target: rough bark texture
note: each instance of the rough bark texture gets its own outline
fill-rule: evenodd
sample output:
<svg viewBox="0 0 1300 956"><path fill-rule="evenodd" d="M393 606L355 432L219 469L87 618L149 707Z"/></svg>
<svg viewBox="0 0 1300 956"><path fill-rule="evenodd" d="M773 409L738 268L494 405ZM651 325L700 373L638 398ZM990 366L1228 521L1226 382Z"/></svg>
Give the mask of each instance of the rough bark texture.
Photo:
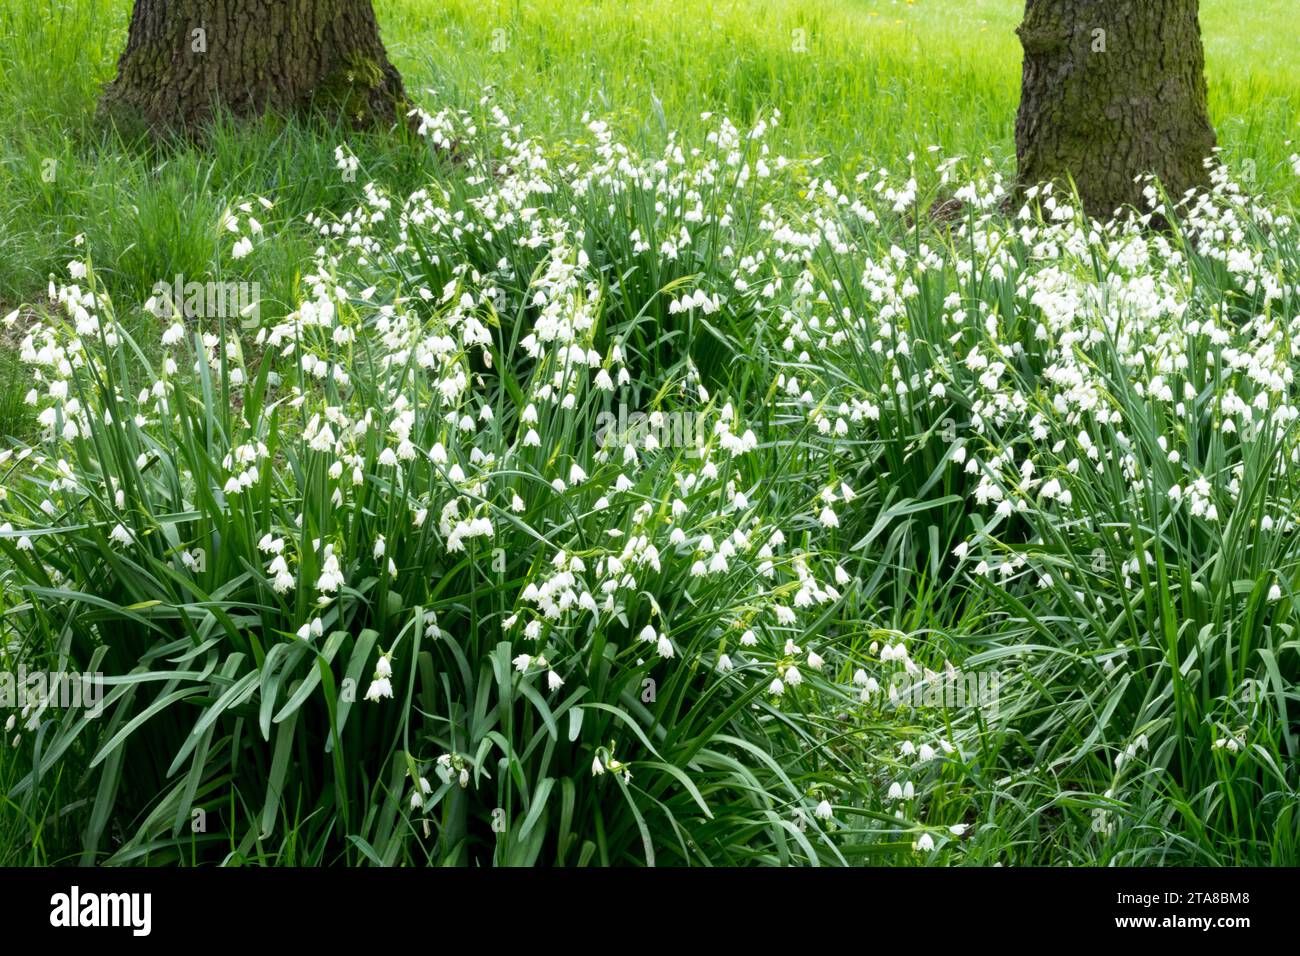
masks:
<svg viewBox="0 0 1300 956"><path fill-rule="evenodd" d="M126 48L119 59L117 79L105 89L104 106L114 114L124 111L142 117L150 126L193 129L207 121L218 107L240 116L269 110L288 111L313 103L339 112L364 125L393 122L405 98L401 77L388 60L370 0L135 0Z"/></svg>
<svg viewBox="0 0 1300 956"><path fill-rule="evenodd" d="M1204 59L1196 0L1027 0L1024 21L1018 31L1024 50L1021 102L1016 123L1016 144L1020 183L1024 186L1073 177L1087 213L1107 219L1123 204L1145 210L1141 186L1133 182L1140 174L1155 173L1175 201L1189 188L1208 182L1203 162L1216 145L1215 134L1208 117Z"/></svg>

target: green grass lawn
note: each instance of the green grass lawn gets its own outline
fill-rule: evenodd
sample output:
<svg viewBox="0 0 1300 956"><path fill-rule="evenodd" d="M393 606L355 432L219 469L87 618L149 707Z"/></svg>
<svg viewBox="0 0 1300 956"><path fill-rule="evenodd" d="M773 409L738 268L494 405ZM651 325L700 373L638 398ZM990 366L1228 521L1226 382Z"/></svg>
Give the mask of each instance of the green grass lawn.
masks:
<svg viewBox="0 0 1300 956"><path fill-rule="evenodd" d="M0 336L0 476L0 615L0 656L112 665L114 717L88 728L71 715L1 744L0 862L477 862L1294 863L1300 850L1295 731L1300 494L1293 403L1299 248L1295 226L1220 193L1185 234L1093 233L1073 220L970 218L928 232L886 193L916 174L923 200L945 190L935 166L949 156L984 189L1013 173L1020 5L1012 0L567 0L375 0L384 39L415 100L465 133L466 155L448 158L411 133L354 133L299 119L216 124L200 142L157 143L107 130L94 107L124 41L129 0L9 0L0 14L0 315L31 304ZM1300 107L1299 24L1287 0L1203 0L1212 114L1228 166L1283 213L1300 194L1292 141ZM257 282L263 337L194 343L141 309L157 281ZM953 667L1006 672L1001 721L885 707L879 682ZM616 386L634 406L693 416L718 443L708 459L648 447L611 459L591 438ZM9 454L40 434L17 344L34 328L50 350L88 348L101 364L46 365L36 404L53 417L71 395L98 414L96 427L48 434L48 457ZM717 175L721 116L746 129L780 111L764 142L793 163L743 181ZM47 316L45 289L68 284L72 278L108 295L92 309L123 334L109 343ZM306 216L355 222L373 182L394 204L358 228L380 254L321 237ZM599 628L535 609L585 575L614 584L567 593ZM669 202L645 185L670 136L685 148ZM596 120L605 120L642 178L605 168ZM396 233L404 199L431 190L415 243ZM504 143L488 111L498 105L537 150ZM636 592L615 608L616 567L639 575ZM223 223L231 212L255 251L238 257ZM361 162L354 182L334 168L340 144ZM381 689L370 702L344 698L341 680ZM306 301L338 327L301 325ZM187 830L192 807L212 816L212 831ZM341 553L347 589L322 585ZM528 334L555 317L568 340ZM524 188L530 160L547 189Z"/></svg>

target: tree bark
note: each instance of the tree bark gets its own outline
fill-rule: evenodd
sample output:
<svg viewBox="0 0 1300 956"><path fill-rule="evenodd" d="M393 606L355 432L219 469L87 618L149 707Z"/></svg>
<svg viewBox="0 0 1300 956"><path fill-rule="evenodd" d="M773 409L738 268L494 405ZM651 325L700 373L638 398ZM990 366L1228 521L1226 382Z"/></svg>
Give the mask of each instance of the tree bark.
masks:
<svg viewBox="0 0 1300 956"><path fill-rule="evenodd" d="M343 114L362 125L392 123L406 102L401 76L388 60L370 0L135 0L126 47L119 60L117 78L104 91L104 105L113 115L125 111L141 117L151 127L195 129L209 120L218 108L243 117L269 111L289 111L314 104Z"/></svg>
<svg viewBox="0 0 1300 956"><path fill-rule="evenodd" d="M1174 202L1187 190L1209 182L1204 162L1217 143L1208 115L1204 60L1197 0L1027 0L1024 21L1018 30L1024 51L1021 101L1016 123L1017 176L1022 187L1073 177L1086 213L1106 219L1127 204L1147 212L1138 176L1154 172Z"/></svg>

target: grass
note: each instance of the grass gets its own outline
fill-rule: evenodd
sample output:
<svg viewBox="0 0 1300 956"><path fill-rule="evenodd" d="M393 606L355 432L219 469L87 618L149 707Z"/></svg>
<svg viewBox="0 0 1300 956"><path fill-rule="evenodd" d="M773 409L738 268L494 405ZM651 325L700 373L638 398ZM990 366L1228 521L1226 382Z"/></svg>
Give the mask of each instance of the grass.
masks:
<svg viewBox="0 0 1300 956"><path fill-rule="evenodd" d="M104 716L44 709L6 728L0 759L0 863L225 864L1294 864L1300 855L1296 765L1296 598L1295 284L1300 238L1282 212L1295 201L1296 29L1285 3L1202 3L1213 113L1233 176L1161 237L1036 206L1011 219L995 213L1018 95L1017 3L979 2L377 2L384 37L412 92L464 146L454 163L418 135L357 135L299 119L217 124L201 143L152 144L107 130L94 114L97 85L111 76L129 5L119 0L74 0L0 10L0 315L23 305L0 350L0 650L6 666L106 673ZM168 328L143 308L158 281L175 277L258 284L259 322L240 335L231 316ZM948 672L999 677L993 709L890 697ZM945 178L971 184L964 219L944 228L909 224ZM654 421L604 443L621 409L665 415L702 439L645 441ZM360 161L355 182L334 167L340 144Z"/></svg>

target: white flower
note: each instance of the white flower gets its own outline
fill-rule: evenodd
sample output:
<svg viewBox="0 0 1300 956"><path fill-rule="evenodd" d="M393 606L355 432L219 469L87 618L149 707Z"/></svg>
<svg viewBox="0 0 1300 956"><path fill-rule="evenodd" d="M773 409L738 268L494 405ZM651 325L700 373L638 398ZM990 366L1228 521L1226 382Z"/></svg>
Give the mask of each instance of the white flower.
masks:
<svg viewBox="0 0 1300 956"><path fill-rule="evenodd" d="M914 845L915 849L920 852L932 852L935 848L935 844L932 836L928 833L923 833L917 840Z"/></svg>
<svg viewBox="0 0 1300 956"><path fill-rule="evenodd" d="M833 813L833 808L831 804L828 800L822 799L815 809L814 814L818 819L825 820L831 820Z"/></svg>
<svg viewBox="0 0 1300 956"><path fill-rule="evenodd" d="M413 789L410 800L410 806L412 810L419 810L423 805L423 798L433 790L427 778L420 776L418 779L418 786Z"/></svg>
<svg viewBox="0 0 1300 956"><path fill-rule="evenodd" d="M380 677L376 677L371 683L364 698L368 701L378 701L384 698L393 698L393 691L391 683L388 678Z"/></svg>

